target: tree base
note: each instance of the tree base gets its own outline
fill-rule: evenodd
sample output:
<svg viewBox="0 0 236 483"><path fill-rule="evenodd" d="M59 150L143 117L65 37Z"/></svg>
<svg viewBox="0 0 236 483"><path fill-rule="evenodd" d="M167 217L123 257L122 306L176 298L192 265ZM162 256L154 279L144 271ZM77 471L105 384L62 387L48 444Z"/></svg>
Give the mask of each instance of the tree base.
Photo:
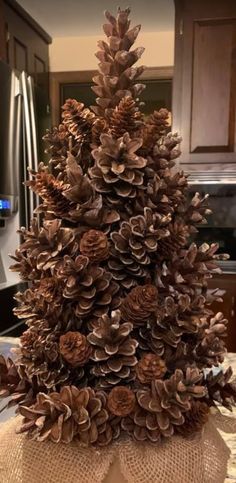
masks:
<svg viewBox="0 0 236 483"><path fill-rule="evenodd" d="M66 483L174 483L223 483L226 476L227 464L230 452L220 435L212 420L205 426L203 431L190 438L174 437L158 445L142 444L137 444L129 440L120 442L103 449L83 448L76 443L68 445L45 442L40 443L31 440L25 435L17 435L16 430L20 423L19 418L15 418L0 426L0 481L7 483Z"/></svg>

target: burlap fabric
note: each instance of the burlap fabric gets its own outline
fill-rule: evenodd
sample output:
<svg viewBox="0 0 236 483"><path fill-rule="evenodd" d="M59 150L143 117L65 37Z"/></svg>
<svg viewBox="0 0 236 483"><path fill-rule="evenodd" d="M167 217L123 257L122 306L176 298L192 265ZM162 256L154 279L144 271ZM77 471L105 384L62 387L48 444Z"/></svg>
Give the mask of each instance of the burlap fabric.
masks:
<svg viewBox="0 0 236 483"><path fill-rule="evenodd" d="M19 424L19 419L15 418L0 427L0 483L7 483L158 483L219 483L223 483L226 476L227 461L230 453L215 425L221 425L221 429L231 432L236 431L236 421L220 417L209 420L202 433L188 439L180 437L175 437L159 445L139 445L129 441L123 441L101 450L80 448L76 443L69 445L49 443L40 443L32 441L25 435L16 435L16 428Z"/></svg>

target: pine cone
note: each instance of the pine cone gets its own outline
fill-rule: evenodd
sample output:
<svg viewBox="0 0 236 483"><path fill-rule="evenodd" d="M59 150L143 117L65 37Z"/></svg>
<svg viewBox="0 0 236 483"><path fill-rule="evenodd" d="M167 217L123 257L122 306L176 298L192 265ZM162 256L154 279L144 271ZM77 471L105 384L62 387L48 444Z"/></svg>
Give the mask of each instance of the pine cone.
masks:
<svg viewBox="0 0 236 483"><path fill-rule="evenodd" d="M102 196L97 194L92 186L90 181L87 176L83 175L82 171L76 160L73 156L69 155L67 161L67 167L66 171L69 184L64 192L65 197L72 202L71 212L68 215L73 222L77 222L83 223L89 226L98 227L116 222L120 219L118 212L113 209L110 209L103 206Z"/></svg>
<svg viewBox="0 0 236 483"><path fill-rule="evenodd" d="M120 323L120 313L118 310L111 313L111 317L105 315L100 319L99 319L97 327L89 334L87 338L90 344L94 346L94 351L91 358L95 363L91 370L91 371L98 379L97 386L105 388L118 384L122 381L129 381L135 378L135 373L133 369L137 362L135 354L138 342L130 337L130 334L132 330L132 324L128 322L124 323Z"/></svg>
<svg viewBox="0 0 236 483"><path fill-rule="evenodd" d="M203 398L205 394L205 387L198 385L201 381L201 376L197 369L188 369L185 377L181 370L176 370L174 374L168 379L164 380L156 380L152 382L151 389L138 390L136 395L138 403L136 410L130 415L122 420L122 428L139 441L149 440L155 442L159 440L161 436L169 437L173 435L176 427L184 424L184 414L191 409L191 402L194 397Z"/></svg>
<svg viewBox="0 0 236 483"><path fill-rule="evenodd" d="M69 140L70 134L66 126L61 123L58 127L54 127L50 130L46 130L46 134L43 136L43 140L44 140L47 146L45 152L51 156L50 163L54 168L63 172L65 168L66 162L67 153L69 148Z"/></svg>
<svg viewBox="0 0 236 483"><path fill-rule="evenodd" d="M161 379L165 374L167 370L165 363L158 355L152 353L148 353L143 355L136 366L136 373L139 380L142 384L147 384L151 383L155 379Z"/></svg>
<svg viewBox="0 0 236 483"><path fill-rule="evenodd" d="M111 390L108 397L108 408L112 414L116 416L123 417L128 416L134 409L136 402L135 394L131 390L125 386L117 386Z"/></svg>
<svg viewBox="0 0 236 483"><path fill-rule="evenodd" d="M189 225L187 225L180 217L178 219L168 225L168 229L169 235L159 240L158 247L158 258L162 260L167 260L173 258L173 252L178 252L181 248L186 246L189 238L191 234L189 229Z"/></svg>
<svg viewBox="0 0 236 483"><path fill-rule="evenodd" d="M73 379L75 375L73 372L73 365L72 369L67 366L62 359L59 348L59 337L60 337L55 326L53 331L47 320L39 320L35 317L28 321L29 329L21 336L20 343L21 341L20 348L16 350L17 358L17 366L24 368L24 374L29 381L35 380L38 386L45 390L54 388L58 385L63 384L67 381ZM84 376L84 371L82 367L76 367L76 379L78 383Z"/></svg>
<svg viewBox="0 0 236 483"><path fill-rule="evenodd" d="M143 125L141 112L139 110L136 106L136 102L130 97L124 97L119 103L113 111L110 119L109 120L109 130L114 138L119 138L123 136L127 131L131 137L138 137L141 130L141 126Z"/></svg>
<svg viewBox="0 0 236 483"><path fill-rule="evenodd" d="M153 285L145 285L143 286L138 286L133 288L123 301L120 308L121 314L123 320L132 322L135 327L146 325L149 320L150 320L157 310L158 306L158 292L157 288Z"/></svg>
<svg viewBox="0 0 236 483"><path fill-rule="evenodd" d="M112 274L100 267L91 265L89 263L89 259L82 255L77 256L75 260L67 255L56 264L54 271L56 277L64 283L65 287L63 291L63 297L71 300L76 303L75 308L75 314L80 318L94 315L95 317L99 317L108 311L108 308L117 308L120 304L120 299L118 295L119 287L116 283L112 281Z"/></svg>
<svg viewBox="0 0 236 483"><path fill-rule="evenodd" d="M232 409L236 402L236 386L235 381L236 380L232 379L233 372L230 366L224 373L221 369L216 375L213 371L209 371L206 376L207 398L207 402L211 405L215 405L216 402L230 410Z"/></svg>
<svg viewBox="0 0 236 483"><path fill-rule="evenodd" d="M81 142L90 142L90 137L92 125L95 119L95 115L88 108L84 108L84 104L73 99L67 99L65 103L62 107L63 112L62 113L62 118L64 123L68 128L69 132L75 137L75 139Z"/></svg>
<svg viewBox="0 0 236 483"><path fill-rule="evenodd" d="M168 110L163 108L158 111L155 111L150 115L148 117L143 130L143 143L142 150L146 155L152 152L153 148L160 137L166 134L169 128L169 116L170 114Z"/></svg>
<svg viewBox="0 0 236 483"><path fill-rule="evenodd" d="M228 321L225 319L223 314L220 312L213 317L209 320L205 318L205 321L198 333L197 338L191 352L194 359L197 363L203 367L211 367L212 365L216 365L223 362L226 351L225 338L227 335L227 325Z"/></svg>
<svg viewBox="0 0 236 483"><path fill-rule="evenodd" d="M36 403L30 407L20 407L20 414L25 417L20 432L28 431L32 439L39 441L50 440L57 443L69 443L74 439L86 445L92 444L101 445L108 444L112 439L112 430L108 423L108 414L106 408L106 397L104 393L100 392L95 393L92 389L88 388L84 389L79 389L74 386L65 386L61 388L60 393L56 392L49 393L48 395L40 393L38 394Z"/></svg>
<svg viewBox="0 0 236 483"><path fill-rule="evenodd" d="M0 399L7 397L9 398L8 407L11 407L18 404L31 405L34 401L35 395L39 389L34 378L30 381L28 380L23 368L19 368L10 358L6 359L0 354Z"/></svg>
<svg viewBox="0 0 236 483"><path fill-rule="evenodd" d="M80 244L80 250L81 254L89 258L90 262L100 262L108 258L109 254L109 246L107 236L102 231L96 230L90 230L84 234L81 239Z"/></svg>
<svg viewBox="0 0 236 483"><path fill-rule="evenodd" d="M101 134L106 133L108 129L108 126L106 120L102 118L97 118L92 127L92 136L91 149L94 149L100 146L101 142L100 143L100 138Z"/></svg>
<svg viewBox="0 0 236 483"><path fill-rule="evenodd" d="M111 258L107 263L113 275L114 279L122 281L123 286L130 287L132 280L135 284L136 277L141 278L148 277L150 270L149 266L152 261L156 259L156 253L158 249L159 240L169 235L169 230L165 227L169 221L169 217L164 215L154 214L151 209L146 207L144 210L144 214L132 217L127 221L123 221L119 231L110 233L113 244L111 251Z"/></svg>
<svg viewBox="0 0 236 483"><path fill-rule="evenodd" d="M0 397L6 397L15 392L16 388L19 383L20 380L18 372L16 367L14 363L11 359L7 359L7 361L1 354L0 356Z"/></svg>
<svg viewBox="0 0 236 483"><path fill-rule="evenodd" d="M66 362L73 367L84 366L88 361L90 357L91 353L91 348L89 345L85 336L79 332L68 332L60 337L60 353Z"/></svg>
<svg viewBox="0 0 236 483"><path fill-rule="evenodd" d="M98 106L92 106L93 111L102 117L109 117L111 109L115 107L124 96L131 96L135 99L139 96L145 87L142 83L135 84L134 82L137 78L144 70L144 66L132 67L135 62L140 58L144 50L143 48L137 48L132 51L130 49L137 37L141 27L137 26L129 30L130 21L128 20L130 9L128 8L122 11L119 7L117 18L113 17L108 11L104 12L109 23L103 26L104 32L108 38L108 42L100 41L98 44L100 50L95 54L99 60L99 74L92 79L97 86L91 87L98 97L96 100Z"/></svg>
<svg viewBox="0 0 236 483"><path fill-rule="evenodd" d="M192 401L191 406L191 410L185 413L184 416L185 422L180 426L175 426L175 431L185 437L193 435L196 432L201 431L203 426L205 425L208 420L209 416L209 407L206 403L196 400L197 401Z"/></svg>
<svg viewBox="0 0 236 483"><path fill-rule="evenodd" d="M41 272L50 269L62 252L74 254L78 249L78 245L75 239L74 229L62 227L62 223L61 220L44 221L43 227L39 228L37 219L33 218L30 230L22 228L19 232L24 240L20 247L12 258L18 262L9 268L13 271L20 271L21 278L24 280L29 280L22 277L28 272L30 264L34 267L34 279L41 279ZM26 265L23 260L28 260Z"/></svg>
<svg viewBox="0 0 236 483"><path fill-rule="evenodd" d="M69 212L76 209L76 204L69 201L65 196L65 186L63 182L56 179L53 175L49 173L48 167L45 167L42 162L39 165L38 172L31 170L30 174L32 178L31 180L25 182L25 184L43 200L43 204L40 204L37 208L37 213L45 212L54 214L57 218L71 219Z"/></svg>
<svg viewBox="0 0 236 483"><path fill-rule="evenodd" d="M136 195L136 190L142 186L144 173L143 168L147 165L147 160L137 155L136 152L141 145L142 141L135 139L131 140L127 132L122 138L114 139L110 134L101 134L101 144L98 148L93 150L92 154L95 160L95 166L89 170L93 185L96 191L100 193L106 193L107 199L112 204L121 203L124 198L134 198Z"/></svg>

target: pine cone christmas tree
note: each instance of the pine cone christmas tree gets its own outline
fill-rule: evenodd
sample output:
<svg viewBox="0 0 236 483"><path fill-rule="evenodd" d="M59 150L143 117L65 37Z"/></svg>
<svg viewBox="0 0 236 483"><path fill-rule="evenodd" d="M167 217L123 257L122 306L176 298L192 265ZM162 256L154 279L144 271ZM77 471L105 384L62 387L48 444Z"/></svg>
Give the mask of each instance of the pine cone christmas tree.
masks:
<svg viewBox="0 0 236 483"><path fill-rule="evenodd" d="M141 47L131 50L141 26L130 28L129 9L119 10L116 18L106 11L107 22L103 27L108 40L99 42L99 72L94 79L97 106L90 109L77 100L69 99L63 107L62 123L44 136L51 159L48 167L41 164L26 183L41 199L31 226L18 230L23 241L14 256L12 268L29 285L25 292L16 294L17 306L14 313L29 326L20 339L14 362L0 357L0 397L10 397L10 405L17 404L17 410L24 418L21 430L37 440L69 443L75 439L83 444L107 445L124 433L135 440L156 442L175 433L186 436L200 430L207 420L210 407L220 403L229 409L236 404L236 388L231 369L213 371L224 359L227 322L222 313L214 314L211 309L212 302L220 300L218 291L207 291L208 280L215 272L219 274L218 260L227 259L227 255L217 255L218 244L198 246L190 241L199 224L205 224L210 211L207 205L207 196L201 197L198 193L189 201L187 176L173 168L180 153L181 138L178 134L169 132L169 112L163 108L144 119L139 96L145 86L136 82L144 67L134 65L144 51Z"/></svg>

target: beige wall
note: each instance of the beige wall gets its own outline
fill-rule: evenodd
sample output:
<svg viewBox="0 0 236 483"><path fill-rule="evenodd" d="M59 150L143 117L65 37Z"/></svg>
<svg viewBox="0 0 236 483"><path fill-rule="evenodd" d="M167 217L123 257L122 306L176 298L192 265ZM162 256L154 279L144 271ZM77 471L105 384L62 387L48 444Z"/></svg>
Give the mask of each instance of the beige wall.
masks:
<svg viewBox="0 0 236 483"><path fill-rule="evenodd" d="M53 72L88 70L96 69L98 61L94 54L97 49L97 42L102 36L82 36L80 37L58 37L53 39L53 42L50 46L50 70ZM140 34L135 45L145 47L145 51L140 62L148 67L167 66L172 66L174 63L174 31L169 31L167 32L145 32Z"/></svg>

